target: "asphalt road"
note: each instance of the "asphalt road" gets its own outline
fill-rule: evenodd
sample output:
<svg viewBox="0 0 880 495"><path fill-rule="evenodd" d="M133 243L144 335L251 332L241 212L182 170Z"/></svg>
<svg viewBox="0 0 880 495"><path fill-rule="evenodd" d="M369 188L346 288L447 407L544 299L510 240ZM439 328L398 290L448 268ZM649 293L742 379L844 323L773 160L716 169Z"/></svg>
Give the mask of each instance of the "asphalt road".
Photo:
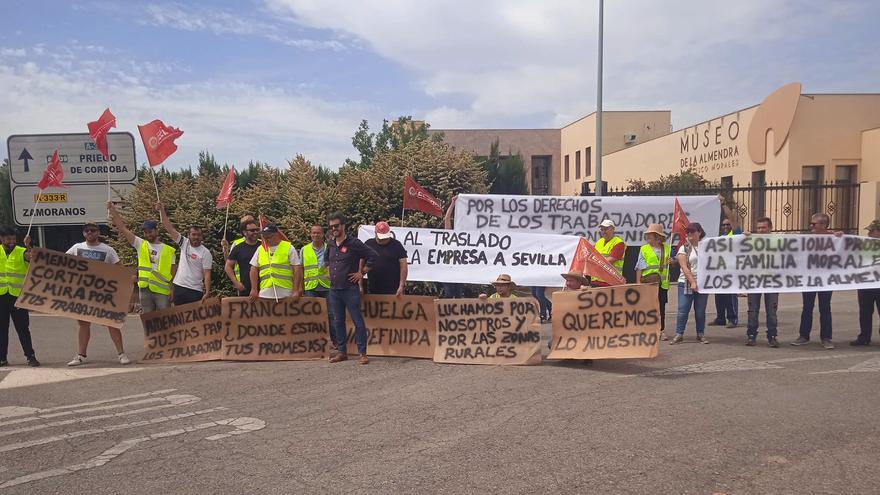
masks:
<svg viewBox="0 0 880 495"><path fill-rule="evenodd" d="M787 344L796 337L801 297L787 294L780 302L781 349L768 349L762 335L758 347L744 347L744 328L708 330L710 345L693 344L693 322L687 334L689 342L675 347L664 343L656 360L597 361L592 367L578 362L548 362L536 367L495 367L443 365L416 359L374 358L368 367L349 362L206 363L187 365L118 365L105 330L94 330L89 366L72 370L64 366L75 349L75 324L61 318L34 316L32 322L36 347L44 368L25 369L16 337L11 336L11 367L0 372L0 493L176 494L181 493L591 493L757 494L782 493L874 494L880 491L878 411L880 407L880 345L853 349L845 344L857 334L855 292L834 294L835 350L827 352L816 343L798 349ZM142 347L140 322L132 317L123 330L131 357L139 356ZM740 300L740 320L745 322L745 300ZM674 296L667 321L673 326Z"/></svg>

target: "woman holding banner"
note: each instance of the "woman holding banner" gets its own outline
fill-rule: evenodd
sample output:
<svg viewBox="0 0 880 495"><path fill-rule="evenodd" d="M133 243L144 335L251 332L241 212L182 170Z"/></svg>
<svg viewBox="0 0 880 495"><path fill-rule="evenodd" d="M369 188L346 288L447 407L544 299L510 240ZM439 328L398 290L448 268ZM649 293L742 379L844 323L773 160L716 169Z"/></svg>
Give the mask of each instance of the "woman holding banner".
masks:
<svg viewBox="0 0 880 495"><path fill-rule="evenodd" d="M636 278L636 283L658 284L658 297L660 314L661 334L661 340L668 340L665 334L665 307L668 301L669 282L668 277L671 249L670 245L664 243L666 235L661 224L650 224L644 234L647 243L641 246L638 260L635 266Z"/></svg>
<svg viewBox="0 0 880 495"><path fill-rule="evenodd" d="M678 281L679 285L678 293L679 297L676 330L676 334L669 344L677 344L683 342L683 336L691 306L693 306L696 323L697 341L704 344L709 344L704 336L705 322L706 317L705 313L708 299L708 294L699 294L697 282L697 270L698 260L697 247L700 241L706 234L700 223L689 223L685 229L686 241L677 254L678 262L681 268L681 274Z"/></svg>

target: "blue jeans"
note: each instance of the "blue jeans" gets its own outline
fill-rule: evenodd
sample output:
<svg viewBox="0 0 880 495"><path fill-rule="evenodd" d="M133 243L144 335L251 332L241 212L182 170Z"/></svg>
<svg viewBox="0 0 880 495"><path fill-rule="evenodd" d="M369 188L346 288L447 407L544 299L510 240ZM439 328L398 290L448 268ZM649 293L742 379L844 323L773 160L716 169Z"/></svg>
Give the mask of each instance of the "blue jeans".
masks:
<svg viewBox="0 0 880 495"><path fill-rule="evenodd" d="M551 314L552 307L552 303L546 296L545 291L545 287L532 287L532 295L536 298L539 303L540 313L540 318L549 318Z"/></svg>
<svg viewBox="0 0 880 495"><path fill-rule="evenodd" d="M329 335L334 348L338 348L338 343L336 335L333 329L333 325L332 314L330 310L330 306L328 301L328 313ZM329 289L320 291L316 290L304 290L304 297L316 297L326 299L328 299L329 293Z"/></svg>
<svg viewBox="0 0 880 495"><path fill-rule="evenodd" d="M819 292L803 292L802 295L803 306L799 334L805 339L809 340L813 321L813 312L816 298L818 297L820 318L820 339L825 340L829 340L832 338L831 291L821 291Z"/></svg>
<svg viewBox="0 0 880 495"><path fill-rule="evenodd" d="M708 294L693 293L685 294L685 284L680 283L678 290L678 310L676 326L676 333L683 336L688 319L688 314L693 305L696 323L696 330L697 334L703 334L705 329L706 317L706 309L708 301Z"/></svg>
<svg viewBox="0 0 880 495"><path fill-rule="evenodd" d="M338 349L341 354L346 355L346 320L345 315L347 310L355 326L355 333L359 354L367 354L367 330L361 310L361 295L358 286L353 286L345 289L331 289L328 300L328 308L332 321L332 329L338 343Z"/></svg>

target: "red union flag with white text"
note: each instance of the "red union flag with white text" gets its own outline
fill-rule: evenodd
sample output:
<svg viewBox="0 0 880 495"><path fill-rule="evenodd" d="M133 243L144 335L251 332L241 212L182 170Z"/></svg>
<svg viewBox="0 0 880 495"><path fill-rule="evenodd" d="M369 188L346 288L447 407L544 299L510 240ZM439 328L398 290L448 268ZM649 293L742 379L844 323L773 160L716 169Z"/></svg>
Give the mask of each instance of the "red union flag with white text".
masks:
<svg viewBox="0 0 880 495"><path fill-rule="evenodd" d="M216 208L224 208L229 206L232 201L232 191L235 181L235 171L233 166L229 171L222 187L216 201Z"/></svg>
<svg viewBox="0 0 880 495"><path fill-rule="evenodd" d="M89 133L97 148L102 154L105 160L109 160L109 152L107 140L107 135L110 129L116 127L116 118L107 107L97 121L89 122L87 125Z"/></svg>
<svg viewBox="0 0 880 495"><path fill-rule="evenodd" d="M48 187L67 187L62 184L64 173L59 159L58 150L56 149L41 179L38 184L38 188L42 191Z"/></svg>
<svg viewBox="0 0 880 495"><path fill-rule="evenodd" d="M442 204L421 186L411 177L407 176L404 183L404 188L403 209L414 209L438 217L443 217L444 213L442 208Z"/></svg>
<svg viewBox="0 0 880 495"><path fill-rule="evenodd" d="M145 125L139 125L138 127L145 149L149 163L151 167L159 165L163 162L178 149L174 141L178 138L183 135L183 131L174 127L166 126L162 121L157 119Z"/></svg>
<svg viewBox="0 0 880 495"><path fill-rule="evenodd" d="M672 219L671 234L679 234L679 246L681 246L684 242L686 234L685 230L689 222L688 218L680 204L679 200L676 197L674 204L673 221Z"/></svg>
<svg viewBox="0 0 880 495"><path fill-rule="evenodd" d="M601 253L599 253L591 243L582 237L579 242L569 270L574 271L602 280L610 285L622 285L628 283L616 269Z"/></svg>

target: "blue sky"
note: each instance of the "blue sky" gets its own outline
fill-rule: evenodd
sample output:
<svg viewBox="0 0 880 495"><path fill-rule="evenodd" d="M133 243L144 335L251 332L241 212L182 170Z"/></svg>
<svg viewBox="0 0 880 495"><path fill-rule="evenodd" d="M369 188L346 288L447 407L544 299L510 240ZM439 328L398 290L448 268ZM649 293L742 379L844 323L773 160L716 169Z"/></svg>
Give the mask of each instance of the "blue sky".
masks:
<svg viewBox="0 0 880 495"><path fill-rule="evenodd" d="M279 166L297 154L334 169L355 152L349 141L361 118L378 127L383 119L405 114L429 121L434 128L474 128L559 127L595 110L596 4L579 0L437 0L432 2L317 0L258 0L173 2L33 1L4 3L4 29L0 35L0 136L25 133L81 132L108 105L117 116L120 129L136 133L136 125L158 118L185 131L176 154L165 163L171 169L194 163L200 149L208 149L222 162L243 165L253 159ZM612 0L606 1L605 109L671 109L675 129L757 103L781 84L801 80L805 92L880 92L880 36L876 29L880 2L748 0L738 2Z"/></svg>

